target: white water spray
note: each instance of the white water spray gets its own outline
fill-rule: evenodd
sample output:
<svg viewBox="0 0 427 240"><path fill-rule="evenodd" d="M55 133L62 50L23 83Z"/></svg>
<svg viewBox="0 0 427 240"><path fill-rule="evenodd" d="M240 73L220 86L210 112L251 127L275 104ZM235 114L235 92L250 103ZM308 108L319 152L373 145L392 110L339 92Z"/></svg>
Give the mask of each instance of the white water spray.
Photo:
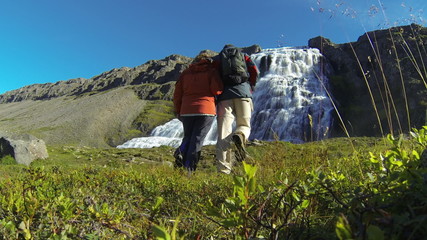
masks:
<svg viewBox="0 0 427 240"><path fill-rule="evenodd" d="M257 84L256 90L253 95L254 105L254 111L251 122L252 126L251 139L268 140L280 140L298 143L309 141L319 140L328 136L328 131L331 127L332 119L331 115L333 107L325 89L328 85L327 79L321 66L320 62L323 58L318 49L305 49L281 48L277 49L268 49L251 57L260 69L262 74Z"/></svg>

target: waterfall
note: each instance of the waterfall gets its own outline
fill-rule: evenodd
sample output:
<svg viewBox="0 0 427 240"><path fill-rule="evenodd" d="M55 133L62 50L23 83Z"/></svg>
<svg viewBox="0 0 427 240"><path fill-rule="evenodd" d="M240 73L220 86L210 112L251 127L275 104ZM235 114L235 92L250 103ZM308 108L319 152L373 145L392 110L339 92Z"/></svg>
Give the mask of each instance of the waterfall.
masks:
<svg viewBox="0 0 427 240"><path fill-rule="evenodd" d="M152 130L150 137L145 137L135 138L128 141L121 145L117 146L117 148L147 148L158 147L163 145L175 147L179 146L183 137L183 128L182 123L176 118L163 125L161 125ZM204 145L212 145L216 143L217 136L216 131L216 121L214 121L210 130L205 138Z"/></svg>
<svg viewBox="0 0 427 240"><path fill-rule="evenodd" d="M280 140L298 143L309 141L319 140L327 137L332 121L332 116L333 107L327 93L328 80L320 63L322 56L318 49L304 48L299 49L291 48L279 48L277 49L267 49L257 54L251 56L261 71L261 76L257 84L256 89L253 95L254 106L254 110L251 121L252 129L250 139L269 140Z"/></svg>
<svg viewBox="0 0 427 240"><path fill-rule="evenodd" d="M327 94L328 80L320 63L323 57L318 49L306 48L277 48L273 49L266 49L259 53L250 56L261 71L253 96L254 110L251 121L252 127L250 141L255 139L268 141L279 140L300 143L327 138L332 122L332 115L333 107ZM182 123L177 119L173 119L169 122L154 129L150 137L136 138L125 143L117 148L147 148L166 145L175 147L179 146L183 133ZM205 140L204 145L216 144L216 121L215 121Z"/></svg>

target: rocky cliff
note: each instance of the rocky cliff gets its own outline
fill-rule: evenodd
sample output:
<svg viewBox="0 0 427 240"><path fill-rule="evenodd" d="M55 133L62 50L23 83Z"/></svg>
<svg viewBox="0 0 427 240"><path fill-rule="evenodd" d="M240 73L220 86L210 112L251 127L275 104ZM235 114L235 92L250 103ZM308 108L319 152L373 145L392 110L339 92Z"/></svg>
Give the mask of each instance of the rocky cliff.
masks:
<svg viewBox="0 0 427 240"><path fill-rule="evenodd" d="M427 86L427 28L413 24L407 26L395 27L388 29L369 32L363 35L355 42L340 44L335 44L328 39L319 36L309 40L309 46L319 49L326 59L325 68L327 64L333 68L330 76L331 90L337 104L339 112L351 136L371 136L392 132L396 133L407 132L413 127L419 127L426 124ZM338 121L338 116L336 116L334 135L343 135L342 123Z"/></svg>

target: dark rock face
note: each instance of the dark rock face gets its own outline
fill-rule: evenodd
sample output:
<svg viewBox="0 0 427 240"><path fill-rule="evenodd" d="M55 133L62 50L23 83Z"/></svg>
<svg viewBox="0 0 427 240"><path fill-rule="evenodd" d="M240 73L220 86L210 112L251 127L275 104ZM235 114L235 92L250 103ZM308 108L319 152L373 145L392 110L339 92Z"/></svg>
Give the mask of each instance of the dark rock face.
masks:
<svg viewBox="0 0 427 240"><path fill-rule="evenodd" d="M16 135L16 134L3 134L0 137L0 157L3 157L9 155L15 159L18 164L30 165L31 162L37 159L46 159L48 156L47 150L44 141L35 137L31 135L25 134Z"/></svg>
<svg viewBox="0 0 427 240"><path fill-rule="evenodd" d="M355 42L340 44L335 44L323 37L317 37L309 40L309 47L318 48L325 57L332 68L333 73L330 77L331 91L337 103L339 112L351 136L378 136L384 133L394 133L407 132L413 127L419 128L426 123L427 89L426 84L427 74L426 70L427 64L427 28L415 24L404 26L370 32L362 36ZM341 123L335 122L335 136L343 132Z"/></svg>

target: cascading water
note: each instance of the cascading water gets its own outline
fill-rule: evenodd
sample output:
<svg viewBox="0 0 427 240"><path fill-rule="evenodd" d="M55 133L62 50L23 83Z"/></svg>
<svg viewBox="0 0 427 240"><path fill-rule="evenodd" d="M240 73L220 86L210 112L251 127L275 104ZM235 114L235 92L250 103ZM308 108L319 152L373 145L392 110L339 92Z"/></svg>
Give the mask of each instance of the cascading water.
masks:
<svg viewBox="0 0 427 240"><path fill-rule="evenodd" d="M327 137L332 121L331 115L333 108L326 91L328 83L320 64L322 56L317 49L305 48L278 48L264 50L259 53L250 56L260 69L260 76L253 95L254 109L251 122L252 128L250 139L267 140L265 141L279 140L297 143L322 139ZM183 133L182 123L178 120L174 119L169 122L154 129L151 133L151 137L135 138L117 147L119 148L147 148L164 145L175 147L179 146ZM216 143L216 121L213 125L204 143L206 145Z"/></svg>
<svg viewBox="0 0 427 240"><path fill-rule="evenodd" d="M257 84L256 89L253 95L254 106L254 110L251 121L252 129L250 138L262 140L281 140L296 143L317 140L327 137L332 121L331 115L333 107L325 89L328 85L326 77L320 63L322 56L317 49L310 49L280 48L278 49L267 49L260 53L251 56L261 71L261 76Z"/></svg>
<svg viewBox="0 0 427 240"><path fill-rule="evenodd" d="M151 132L150 137L146 137L136 138L130 140L121 145L117 146L117 148L145 148L158 147L164 145L175 147L179 146L183 137L183 127L181 122L177 119L173 119L165 124L157 127ZM210 130L205 138L204 145L212 145L216 143L217 136L216 133L216 121L214 121Z"/></svg>

